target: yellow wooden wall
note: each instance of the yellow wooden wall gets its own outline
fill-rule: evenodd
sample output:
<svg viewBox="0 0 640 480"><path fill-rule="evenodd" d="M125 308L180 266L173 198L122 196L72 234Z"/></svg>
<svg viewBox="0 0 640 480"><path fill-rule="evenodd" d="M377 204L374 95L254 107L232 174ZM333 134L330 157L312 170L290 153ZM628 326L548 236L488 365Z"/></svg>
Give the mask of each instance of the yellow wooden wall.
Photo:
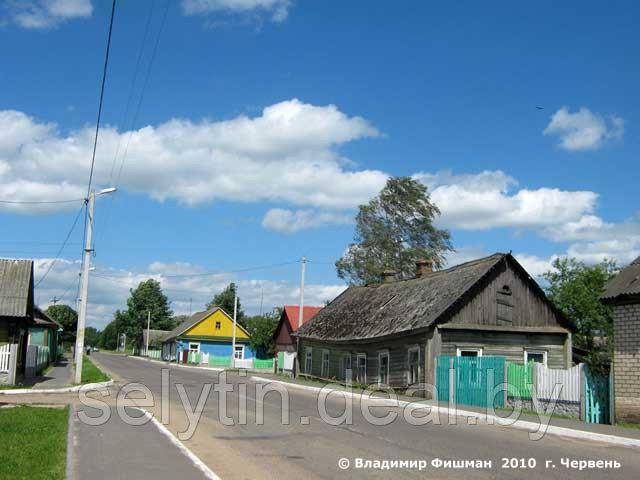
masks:
<svg viewBox="0 0 640 480"><path fill-rule="evenodd" d="M220 310L217 310L208 317L187 331L182 335L191 336L213 336L226 337L228 338L233 336L233 320ZM249 338L247 334L238 325L236 328L236 338ZM216 329L216 322L220 322L220 328Z"/></svg>

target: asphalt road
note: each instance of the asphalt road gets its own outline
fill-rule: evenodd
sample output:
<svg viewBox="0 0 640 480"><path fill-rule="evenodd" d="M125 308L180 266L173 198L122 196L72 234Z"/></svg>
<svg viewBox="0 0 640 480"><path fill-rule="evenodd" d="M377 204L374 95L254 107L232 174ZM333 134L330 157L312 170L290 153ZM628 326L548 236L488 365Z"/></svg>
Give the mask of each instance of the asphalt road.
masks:
<svg viewBox="0 0 640 480"><path fill-rule="evenodd" d="M440 424L411 425L402 417L402 409L390 407L375 407L370 410L379 418L389 413L399 413L395 421L385 426L372 425L362 414L359 400L353 400L353 419L351 425L331 425L321 419L315 393L288 387L289 409L289 425L281 423L282 408L278 393L269 393L262 402L256 399L256 382L237 373L227 373L227 380L234 388L226 396L227 415L233 419L234 425L224 425L219 412L221 394L210 389L200 420L193 436L183 442L222 478L297 478L462 478L466 479L481 478L640 479L640 450L548 435L538 441L530 440L526 431L511 428L485 425L469 425L459 417L456 425L449 425L447 416L440 416ZM171 366L169 375L168 428L175 433L187 431L188 421L176 384L181 384L192 409L196 405L204 384L218 382L220 373ZM146 386L154 396L154 404L144 407L160 418L161 408L161 364L109 354L95 354L96 359L121 383L137 382ZM621 467L617 469L580 469L563 466L562 459L616 461ZM359 460L383 467L385 461L425 461L427 466L422 470L407 468L355 468ZM492 461L492 468L434 468L431 462L446 461ZM345 398L330 396L326 404L327 413L336 418L344 411ZM246 404L246 425L239 422L242 404ZM350 466L344 470L338 466L340 459L348 459ZM509 463L517 468L503 468L504 459L519 459ZM264 422L259 424L256 412L262 406Z"/></svg>

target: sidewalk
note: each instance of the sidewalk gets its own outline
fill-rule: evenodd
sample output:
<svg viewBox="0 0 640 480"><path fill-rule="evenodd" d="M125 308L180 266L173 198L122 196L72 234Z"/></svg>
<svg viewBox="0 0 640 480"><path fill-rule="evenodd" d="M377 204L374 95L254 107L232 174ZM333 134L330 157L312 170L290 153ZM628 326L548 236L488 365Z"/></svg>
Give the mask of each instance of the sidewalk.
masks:
<svg viewBox="0 0 640 480"><path fill-rule="evenodd" d="M552 417L548 425L572 430L606 435L610 435L638 440L640 440L640 428L629 428L612 425L585 423L579 420ZM271 374L255 375L257 377L304 387L321 388L325 385L337 391L347 391L346 387L339 384L325 383L317 381L303 380L288 378L286 376ZM498 409L493 412L488 412L484 408L464 405L457 405L457 410L482 414L490 413L490 414L505 418L509 417L511 411ZM433 400L427 400L417 397L413 397L397 394L397 400L401 402L419 402L423 404L436 406L445 409L450 406L446 403ZM520 420L540 424L540 420L538 416L534 414L523 413L517 418ZM361 389L353 388L352 391L355 396L363 392ZM389 398L387 394L381 392L373 395ZM544 420L548 419L548 415Z"/></svg>
<svg viewBox="0 0 640 480"><path fill-rule="evenodd" d="M71 453L67 470L67 478L71 480L96 479L106 478L113 479L142 479L165 480L209 478L216 478L215 475L207 475L150 421L143 425L135 426L125 423L119 416L115 407L111 407L111 416L104 425L93 426L83 423L78 416L79 411L83 411L89 416L96 417L102 414L99 410L88 407L80 407L73 411L70 423L69 446ZM137 409L125 408L126 413L132 417L140 417L143 413Z"/></svg>
<svg viewBox="0 0 640 480"><path fill-rule="evenodd" d="M53 389L69 387L73 385L73 369L71 361L65 356L65 359L59 361L46 371L45 375L41 375L31 378L25 378L20 382L26 387L30 387L34 389Z"/></svg>

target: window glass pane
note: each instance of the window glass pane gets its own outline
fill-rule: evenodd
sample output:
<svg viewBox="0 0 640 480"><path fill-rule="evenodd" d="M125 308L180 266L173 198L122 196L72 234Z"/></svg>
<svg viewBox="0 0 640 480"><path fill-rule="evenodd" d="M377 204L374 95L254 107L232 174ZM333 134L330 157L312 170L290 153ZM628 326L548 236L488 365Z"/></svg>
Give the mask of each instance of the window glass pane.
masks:
<svg viewBox="0 0 640 480"><path fill-rule="evenodd" d="M544 363L544 353L536 353L528 352L527 355L527 360L528 362L533 361L539 363Z"/></svg>

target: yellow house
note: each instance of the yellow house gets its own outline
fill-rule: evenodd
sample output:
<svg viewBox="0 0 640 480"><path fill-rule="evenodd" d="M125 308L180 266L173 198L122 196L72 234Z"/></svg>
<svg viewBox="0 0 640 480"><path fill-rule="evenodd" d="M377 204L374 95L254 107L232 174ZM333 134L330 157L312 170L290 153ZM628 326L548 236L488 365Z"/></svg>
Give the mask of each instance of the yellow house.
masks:
<svg viewBox="0 0 640 480"><path fill-rule="evenodd" d="M216 307L212 309L196 313L169 333L163 340L163 359L185 361L189 352L205 353L215 357L224 357L231 358L233 337L233 320L222 308ZM249 347L249 334L241 325L236 325L235 338L235 359L250 359L255 357L255 353Z"/></svg>

